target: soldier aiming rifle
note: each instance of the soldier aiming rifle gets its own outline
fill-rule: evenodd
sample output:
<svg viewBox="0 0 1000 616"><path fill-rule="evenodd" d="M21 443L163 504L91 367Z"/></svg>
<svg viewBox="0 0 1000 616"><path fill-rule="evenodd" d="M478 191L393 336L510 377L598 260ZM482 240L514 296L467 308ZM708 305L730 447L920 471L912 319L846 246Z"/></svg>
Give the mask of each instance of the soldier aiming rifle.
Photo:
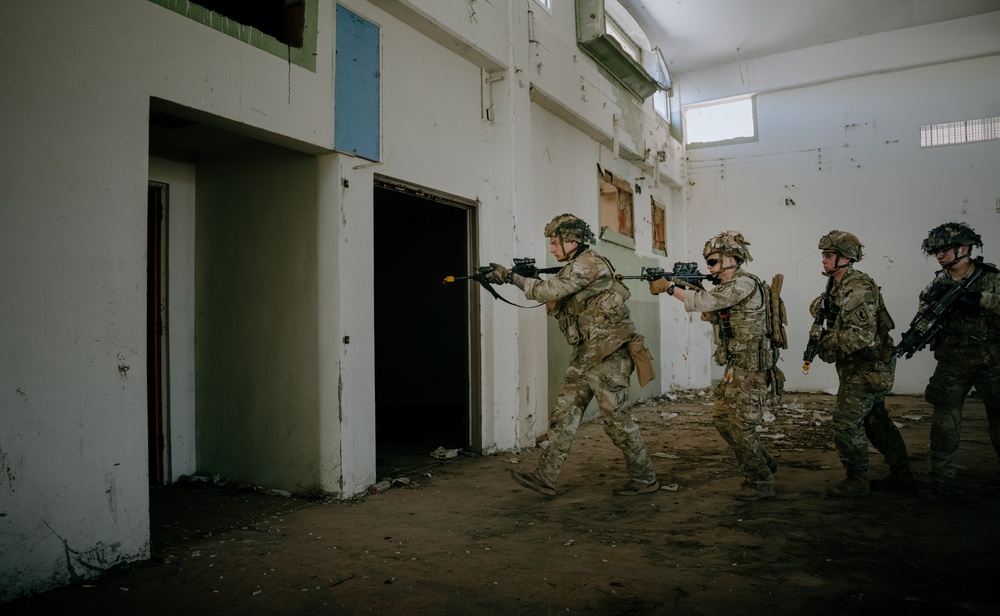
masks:
<svg viewBox="0 0 1000 616"><path fill-rule="evenodd" d="M490 274L500 267L497 263L486 266L480 266L476 268L476 273L465 276L459 276L449 275L444 278L443 284L453 283L459 280L475 280L495 298L514 306L531 308L543 305L539 304L532 306L522 306L508 300L499 294L492 286ZM539 268L535 266L535 258L513 258L513 268L505 270L523 277L538 279L540 274L554 274L560 271L562 267Z"/></svg>
<svg viewBox="0 0 1000 616"><path fill-rule="evenodd" d="M699 273L697 262L676 262L671 272L659 267L643 267L639 276L632 276L617 274L615 276L616 280L636 279L651 282L656 280L665 279L676 284L680 284L690 289L705 290L700 281L714 279L711 275Z"/></svg>

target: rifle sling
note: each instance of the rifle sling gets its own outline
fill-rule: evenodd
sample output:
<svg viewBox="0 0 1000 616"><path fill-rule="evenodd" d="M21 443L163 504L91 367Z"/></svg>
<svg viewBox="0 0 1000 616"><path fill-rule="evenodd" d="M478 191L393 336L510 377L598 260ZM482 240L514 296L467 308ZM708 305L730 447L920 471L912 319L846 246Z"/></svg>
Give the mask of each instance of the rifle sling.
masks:
<svg viewBox="0 0 1000 616"><path fill-rule="evenodd" d="M479 276L475 276L475 279L496 299L513 306L520 308L536 308L545 304L541 303L531 306L523 306L506 299L498 293L488 281Z"/></svg>

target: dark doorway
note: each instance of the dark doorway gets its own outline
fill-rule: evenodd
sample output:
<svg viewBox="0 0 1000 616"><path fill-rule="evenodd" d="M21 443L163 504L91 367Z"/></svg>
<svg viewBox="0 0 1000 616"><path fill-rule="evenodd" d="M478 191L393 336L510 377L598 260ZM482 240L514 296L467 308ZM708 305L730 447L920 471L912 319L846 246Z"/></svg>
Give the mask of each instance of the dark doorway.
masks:
<svg viewBox="0 0 1000 616"><path fill-rule="evenodd" d="M148 469L150 485L162 485L164 481L164 453L163 406L164 385L163 381L164 361L163 328L165 299L164 219L167 185L151 182L148 187L147 206L148 210L147 307L147 353L148 402L147 406L148 420Z"/></svg>
<svg viewBox="0 0 1000 616"><path fill-rule="evenodd" d="M469 271L474 207L377 179L374 194L375 335L376 471L379 478L411 472L435 461L429 454L439 447L477 451L479 422L473 401L473 358L479 356L470 325L474 297L468 283L442 284L445 276Z"/></svg>

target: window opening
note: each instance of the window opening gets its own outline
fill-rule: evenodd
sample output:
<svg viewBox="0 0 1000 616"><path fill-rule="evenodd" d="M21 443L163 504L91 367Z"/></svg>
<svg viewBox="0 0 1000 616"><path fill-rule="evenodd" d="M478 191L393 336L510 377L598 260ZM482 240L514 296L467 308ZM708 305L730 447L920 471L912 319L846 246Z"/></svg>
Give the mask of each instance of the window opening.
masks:
<svg viewBox="0 0 1000 616"><path fill-rule="evenodd" d="M987 118L920 126L920 148L970 143L1000 139L1000 117Z"/></svg>
<svg viewBox="0 0 1000 616"><path fill-rule="evenodd" d="M665 226L665 208L658 206L651 197L652 242L652 248L654 252L658 252L664 256L667 256Z"/></svg>
<svg viewBox="0 0 1000 616"><path fill-rule="evenodd" d="M318 0L195 0L147 0L153 3L203 25L310 71L315 71L316 59Z"/></svg>
<svg viewBox="0 0 1000 616"><path fill-rule="evenodd" d="M600 196L600 226L626 237L634 239L633 212L633 190L627 181L606 171L599 176Z"/></svg>
<svg viewBox="0 0 1000 616"><path fill-rule="evenodd" d="M670 98L672 94L672 83L665 61L659 48L652 48L650 56L650 63L653 69L651 74L658 83L658 89L653 95L653 106L655 111L670 124Z"/></svg>
<svg viewBox="0 0 1000 616"><path fill-rule="evenodd" d="M303 0L258 0L254 2L247 2L243 0L192 0L192 3L202 6L225 17L254 28L290 46L298 48L303 46L304 4Z"/></svg>
<svg viewBox="0 0 1000 616"><path fill-rule="evenodd" d="M734 100L687 106L684 110L685 132L685 144L696 146L731 144L757 141L755 102L754 97L750 96Z"/></svg>
<svg viewBox="0 0 1000 616"><path fill-rule="evenodd" d="M534 0L535 2L544 8L551 13L551 0Z"/></svg>
<svg viewBox="0 0 1000 616"><path fill-rule="evenodd" d="M623 51L638 63L641 63L641 49L624 31L612 18L606 18L606 33L621 45Z"/></svg>

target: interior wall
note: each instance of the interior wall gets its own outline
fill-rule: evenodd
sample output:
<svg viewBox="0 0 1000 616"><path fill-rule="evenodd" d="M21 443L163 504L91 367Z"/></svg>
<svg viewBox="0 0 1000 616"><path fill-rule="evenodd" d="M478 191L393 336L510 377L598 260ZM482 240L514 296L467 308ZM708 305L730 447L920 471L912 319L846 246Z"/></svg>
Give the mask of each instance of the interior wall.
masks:
<svg viewBox="0 0 1000 616"><path fill-rule="evenodd" d="M917 309L917 295L931 279L938 265L920 252L920 244L932 227L955 219L972 225L985 239L987 261L998 261L998 247L989 240L1000 232L1000 215L997 211L1000 183L994 162L1000 159L1000 141L920 149L919 130L922 125L994 116L1000 111L1000 87L985 75L1000 74L1000 57L989 56L764 93L757 96L759 142L749 144L689 150L687 202L692 238L708 238L725 229L739 229L747 237L754 260L747 269L765 278L779 271L785 275L784 295L789 317L789 349L782 355L788 390L820 391L836 387L834 367L817 362L806 376L801 373L801 360L811 322L807 306L824 288L817 240L833 228L854 232L865 246L865 257L856 268L871 275L882 288L886 304L897 325L894 336L897 341ZM897 365L895 392L921 394L933 369L932 355L926 350ZM692 243L691 258L700 257Z"/></svg>
<svg viewBox="0 0 1000 616"><path fill-rule="evenodd" d="M196 472L195 385L195 285L194 273L195 251L195 196L196 166L192 163L151 157L149 161L149 180L167 184L166 228L167 248L166 342L168 355L167 380L167 406L164 410L169 474L166 481L171 482Z"/></svg>
<svg viewBox="0 0 1000 616"><path fill-rule="evenodd" d="M174 101L317 151L332 141L332 38L321 37L313 73L147 1L98 0L82 3L40 0L31 4L1 2L0 82L11 85L0 96L0 191L4 205L0 237L0 261L13 266L0 269L0 467L0 601L93 576L113 565L149 557L148 474L146 443L146 194L148 175L150 97ZM332 3L319 3L320 22L331 20Z"/></svg>
<svg viewBox="0 0 1000 616"><path fill-rule="evenodd" d="M315 157L263 144L202 156L198 166L196 248L197 465L200 471L218 473L232 479L300 493L323 488L320 475L317 324L317 165Z"/></svg>
<svg viewBox="0 0 1000 616"><path fill-rule="evenodd" d="M569 211L587 221L595 233L599 233L599 199L598 166L624 178L642 178L647 173L623 159L618 159L591 138L570 126L560 118L537 105L533 105L531 128L534 168L533 183L535 210L530 235L533 247L532 257L545 266L559 265L549 253L547 241L543 236L543 228L556 215ZM611 260L617 272L627 275L638 275L642 267L665 266L669 258L653 254L650 197L670 207L672 203L672 189L664 182L654 187L651 177L639 181L641 192L634 195L633 212L636 235L634 248L606 240L597 242L595 249ZM566 368L570 360L570 348L554 320L546 316L543 308L528 312L535 328L545 328L548 360L545 401L533 426L544 431L547 425L547 412L558 395ZM660 345L661 335L659 312L659 299L649 294L647 282L627 281L632 294L629 303L633 320L657 359L662 357ZM660 394L665 383L672 382L673 376L658 370L657 379L640 389L635 383L630 394L633 400ZM593 403L587 417L594 416L596 407ZM668 215L667 225L671 224L672 215Z"/></svg>

